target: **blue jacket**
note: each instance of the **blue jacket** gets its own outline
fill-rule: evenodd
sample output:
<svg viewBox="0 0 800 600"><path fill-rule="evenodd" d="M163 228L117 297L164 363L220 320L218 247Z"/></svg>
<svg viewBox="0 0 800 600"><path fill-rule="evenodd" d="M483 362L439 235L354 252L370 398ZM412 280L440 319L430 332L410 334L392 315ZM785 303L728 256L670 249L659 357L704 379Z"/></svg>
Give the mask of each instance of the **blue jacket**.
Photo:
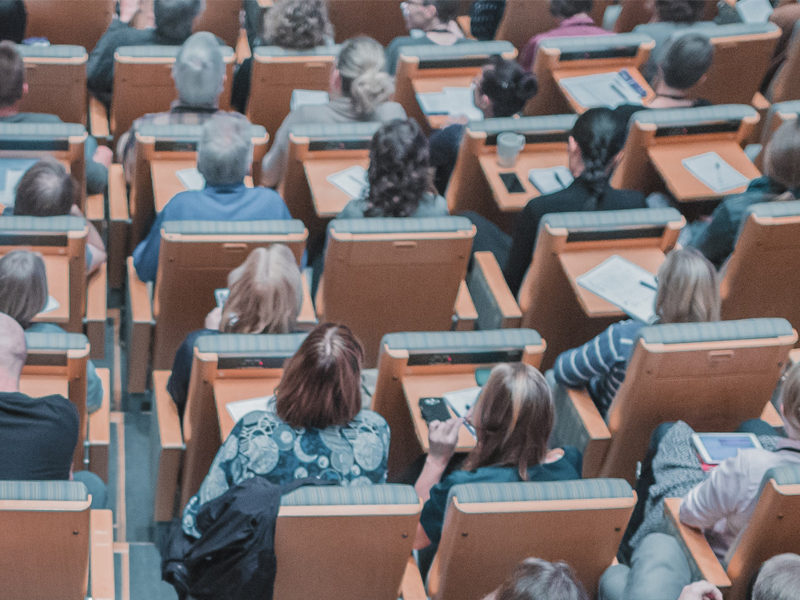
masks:
<svg viewBox="0 0 800 600"><path fill-rule="evenodd" d="M135 269L140 279L146 282L155 280L158 266L162 224L168 221L196 220L203 221L230 221L281 220L292 219L289 211L280 196L273 190L265 188L249 188L242 184L232 186L206 186L205 190L181 192L171 199L161 212L157 216L147 237L135 249L133 255Z"/></svg>

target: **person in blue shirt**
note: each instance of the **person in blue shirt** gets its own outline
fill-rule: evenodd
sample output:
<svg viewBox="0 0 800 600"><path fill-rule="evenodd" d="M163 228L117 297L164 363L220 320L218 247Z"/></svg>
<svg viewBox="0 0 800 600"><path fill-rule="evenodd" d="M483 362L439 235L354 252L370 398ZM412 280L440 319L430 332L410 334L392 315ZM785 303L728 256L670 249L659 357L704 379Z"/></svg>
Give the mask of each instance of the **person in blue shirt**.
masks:
<svg viewBox="0 0 800 600"><path fill-rule="evenodd" d="M292 218L282 199L275 191L267 188L248 188L243 184L253 157L249 122L243 116L230 113L216 115L205 123L198 149L197 168L207 181L204 190L182 192L173 197L156 218L148 235L135 249L133 255L135 269L140 279L146 282L155 281L158 267L162 225L166 222L188 220L219 221L283 220Z"/></svg>

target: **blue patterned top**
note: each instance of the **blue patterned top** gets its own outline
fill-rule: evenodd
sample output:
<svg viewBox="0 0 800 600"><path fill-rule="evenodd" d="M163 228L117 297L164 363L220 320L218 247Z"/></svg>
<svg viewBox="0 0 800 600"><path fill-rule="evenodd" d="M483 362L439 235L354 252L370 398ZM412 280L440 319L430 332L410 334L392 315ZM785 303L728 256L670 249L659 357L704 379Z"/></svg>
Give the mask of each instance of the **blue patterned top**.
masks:
<svg viewBox="0 0 800 600"><path fill-rule="evenodd" d="M348 426L332 426L325 429L292 428L277 416L274 397L267 405L267 411L251 411L237 423L219 450L198 493L192 497L184 510L182 522L184 533L194 537L201 537L195 526L196 515L203 504L222 495L230 488L258 474L276 485L284 485L296 478L314 477L338 482L342 486L370 485L386 481L390 432L387 422L378 414L368 410L362 410Z"/></svg>

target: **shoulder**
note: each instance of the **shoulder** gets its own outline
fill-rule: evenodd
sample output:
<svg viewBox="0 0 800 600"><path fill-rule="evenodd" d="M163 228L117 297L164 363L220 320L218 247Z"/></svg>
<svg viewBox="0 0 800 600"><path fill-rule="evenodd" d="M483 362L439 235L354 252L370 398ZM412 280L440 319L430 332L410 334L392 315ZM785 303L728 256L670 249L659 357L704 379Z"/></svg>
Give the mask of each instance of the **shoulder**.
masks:
<svg viewBox="0 0 800 600"><path fill-rule="evenodd" d="M406 113L403 107L398 103L393 101L383 102L383 103L376 107L375 112L375 118L379 121L383 122L396 119L402 119L406 118Z"/></svg>
<svg viewBox="0 0 800 600"><path fill-rule="evenodd" d="M356 416L349 426L353 427L357 427L365 424L371 427L378 428L384 428L388 429L388 424L382 415L376 412L368 409L362 409Z"/></svg>
<svg viewBox="0 0 800 600"><path fill-rule="evenodd" d="M467 483L495 483L516 482L520 480L518 472L514 467L506 466L487 466L478 468L474 471L458 470L453 472L442 480L442 484L448 489L456 485Z"/></svg>
<svg viewBox="0 0 800 600"><path fill-rule="evenodd" d="M360 199L356 199L349 201L339 214L337 218L342 219L347 219L360 218L364 217L364 201Z"/></svg>
<svg viewBox="0 0 800 600"><path fill-rule="evenodd" d="M26 332L31 333L67 333L64 329L58 325L53 323L41 322L31 324L27 329Z"/></svg>
<svg viewBox="0 0 800 600"><path fill-rule="evenodd" d="M619 189L613 188L609 186L605 194L605 200L610 200L617 206L625 208L646 208L645 196L640 192L635 190Z"/></svg>
<svg viewBox="0 0 800 600"><path fill-rule="evenodd" d="M449 216L449 211L446 199L440 195L435 195L432 193L427 193L422 197L421 206L425 206L425 214L431 216Z"/></svg>
<svg viewBox="0 0 800 600"><path fill-rule="evenodd" d="M386 52L388 53L397 52L399 48L406 46L417 45L422 45L426 43L424 40L428 38L424 36L418 38L410 36L401 36L393 39L387 47Z"/></svg>

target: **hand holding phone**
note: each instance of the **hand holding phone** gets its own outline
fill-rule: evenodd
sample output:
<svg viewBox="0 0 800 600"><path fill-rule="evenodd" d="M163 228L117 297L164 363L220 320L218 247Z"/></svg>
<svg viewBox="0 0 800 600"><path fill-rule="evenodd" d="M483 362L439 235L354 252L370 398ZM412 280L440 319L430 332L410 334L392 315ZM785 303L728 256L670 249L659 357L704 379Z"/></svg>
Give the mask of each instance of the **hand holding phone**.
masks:
<svg viewBox="0 0 800 600"><path fill-rule="evenodd" d="M429 424L435 421L445 422L452 418L443 397L425 397L419 399L419 405L422 418Z"/></svg>

